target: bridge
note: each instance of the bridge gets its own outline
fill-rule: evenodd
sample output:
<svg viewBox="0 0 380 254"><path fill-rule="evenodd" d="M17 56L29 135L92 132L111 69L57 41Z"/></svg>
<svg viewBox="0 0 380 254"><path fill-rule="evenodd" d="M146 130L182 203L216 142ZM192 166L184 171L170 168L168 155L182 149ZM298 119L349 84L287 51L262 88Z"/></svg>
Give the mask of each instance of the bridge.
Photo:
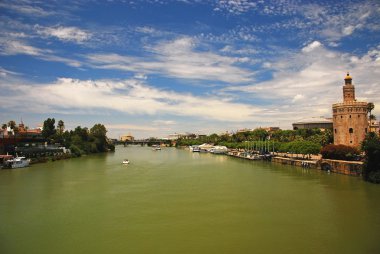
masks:
<svg viewBox="0 0 380 254"><path fill-rule="evenodd" d="M130 145L135 145L148 146L165 144L168 145L172 144L171 140L155 139L142 139L140 140L136 140L118 141L114 143L117 144L121 144L125 146Z"/></svg>

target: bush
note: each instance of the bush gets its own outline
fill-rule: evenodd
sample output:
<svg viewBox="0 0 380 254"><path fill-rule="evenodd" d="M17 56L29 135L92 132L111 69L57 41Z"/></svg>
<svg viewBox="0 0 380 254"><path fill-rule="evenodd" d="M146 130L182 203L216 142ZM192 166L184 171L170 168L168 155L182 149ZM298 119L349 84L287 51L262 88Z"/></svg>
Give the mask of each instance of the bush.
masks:
<svg viewBox="0 0 380 254"><path fill-rule="evenodd" d="M380 183L380 138L374 133L369 133L365 139L362 144L362 149L365 153L365 161L363 169L363 179L374 183Z"/></svg>
<svg viewBox="0 0 380 254"><path fill-rule="evenodd" d="M79 157L83 154L86 153L80 149L80 148L75 145L71 145L70 148L69 148L71 152L74 156Z"/></svg>
<svg viewBox="0 0 380 254"><path fill-rule="evenodd" d="M343 145L335 145L331 144L323 147L320 152L322 154L322 158L327 159L344 160L348 161L352 161L356 159L359 155L360 154L358 150L354 147Z"/></svg>

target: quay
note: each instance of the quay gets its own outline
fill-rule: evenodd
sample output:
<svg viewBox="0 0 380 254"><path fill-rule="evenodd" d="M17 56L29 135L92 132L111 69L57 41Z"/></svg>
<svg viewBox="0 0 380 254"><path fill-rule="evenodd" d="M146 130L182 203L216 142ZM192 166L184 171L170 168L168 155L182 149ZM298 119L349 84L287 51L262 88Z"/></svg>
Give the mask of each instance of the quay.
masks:
<svg viewBox="0 0 380 254"><path fill-rule="evenodd" d="M234 150L230 150L226 155L247 160L264 160L269 161L280 164L300 167L307 168L315 169L341 174L353 176L361 176L363 169L363 162L359 161L347 161L339 160L323 159L319 156L315 155L309 157L312 159L307 159L301 158L297 155L294 157L290 157L286 154L276 153L272 152L268 154L259 154L259 151L254 151Z"/></svg>

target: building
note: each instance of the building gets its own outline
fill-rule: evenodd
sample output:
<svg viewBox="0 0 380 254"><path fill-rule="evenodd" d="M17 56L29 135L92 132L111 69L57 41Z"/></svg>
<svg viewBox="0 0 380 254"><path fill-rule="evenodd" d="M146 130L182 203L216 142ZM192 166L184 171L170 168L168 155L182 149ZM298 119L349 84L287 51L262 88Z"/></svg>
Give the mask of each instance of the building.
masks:
<svg viewBox="0 0 380 254"><path fill-rule="evenodd" d="M132 135L128 134L129 135L124 135L120 137L120 141L124 142L127 141L134 141L134 137Z"/></svg>
<svg viewBox="0 0 380 254"><path fill-rule="evenodd" d="M367 108L368 102L360 102L355 99L355 88L352 82L352 78L347 72L347 76L344 78L345 83L343 87L343 103L336 103L332 105L333 115L333 124L334 144L336 145L340 144L358 147L364 139L369 127L367 114L368 112Z"/></svg>
<svg viewBox="0 0 380 254"><path fill-rule="evenodd" d="M15 152L15 147L22 147L37 146L45 143L45 138L43 138L41 129L30 129L26 127L25 127L23 123L20 123L17 128L12 129L9 127L0 130L0 153L4 153L8 152L12 153Z"/></svg>
<svg viewBox="0 0 380 254"><path fill-rule="evenodd" d="M333 120L330 118L318 117L315 117L311 118L306 118L298 121L292 124L293 128L293 130L304 129L315 129L315 128L323 130L330 129L334 128L333 127Z"/></svg>
<svg viewBox="0 0 380 254"><path fill-rule="evenodd" d="M263 127L265 128L261 128L267 131L268 132L273 132L281 130L280 127Z"/></svg>

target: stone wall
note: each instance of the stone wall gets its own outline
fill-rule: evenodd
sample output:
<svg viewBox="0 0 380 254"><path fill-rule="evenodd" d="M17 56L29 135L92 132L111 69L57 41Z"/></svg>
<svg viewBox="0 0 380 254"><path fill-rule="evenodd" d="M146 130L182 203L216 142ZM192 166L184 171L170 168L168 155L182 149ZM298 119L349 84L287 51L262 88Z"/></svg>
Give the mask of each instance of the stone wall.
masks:
<svg viewBox="0 0 380 254"><path fill-rule="evenodd" d="M362 174L363 166L363 162L353 161L332 160L328 159L314 160L302 160L289 158L279 157L273 157L272 162L281 164L285 165L289 165L307 168L311 168L323 170L341 174L356 176L360 176Z"/></svg>
<svg viewBox="0 0 380 254"><path fill-rule="evenodd" d="M363 162L353 161L332 160L328 159L322 159L319 164L319 168L323 170L330 170L331 172L348 175L359 176L362 174L363 168Z"/></svg>

